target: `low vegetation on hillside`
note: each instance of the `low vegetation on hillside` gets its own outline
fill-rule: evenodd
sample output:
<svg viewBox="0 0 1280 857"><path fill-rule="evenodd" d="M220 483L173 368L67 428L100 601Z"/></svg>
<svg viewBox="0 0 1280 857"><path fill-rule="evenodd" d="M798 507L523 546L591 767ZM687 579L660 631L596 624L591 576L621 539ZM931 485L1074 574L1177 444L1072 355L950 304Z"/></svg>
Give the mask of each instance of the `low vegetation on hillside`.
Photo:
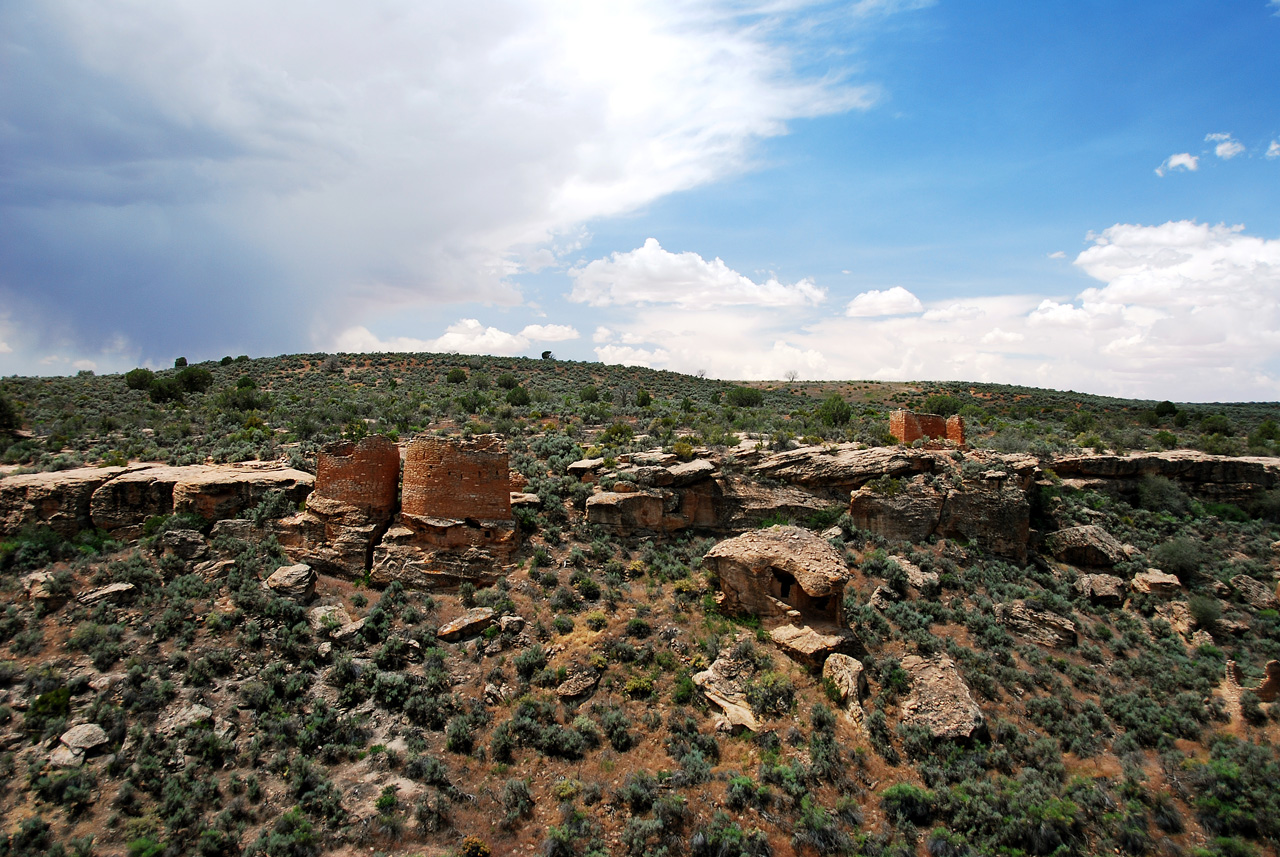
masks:
<svg viewBox="0 0 1280 857"><path fill-rule="evenodd" d="M566 473L574 460L660 447L682 458L710 453L731 473L739 434L770 450L808 441L886 444L890 408L964 414L974 445L1008 453L1186 448L1268 456L1277 454L1276 405L1173 405L979 384L732 384L669 373L579 363L437 355L305 355L188 366L151 374L0 379L0 416L12 424L4 461L26 471L152 459L180 463L284 458L311 470L320 443L374 433L505 434L512 463L542 507L517 513L523 541L512 569L490 586L431 593L322 576L317 601L305 607L261 585L287 559L266 525L291 510L272 497L251 514L252 538L213 534L212 522L181 516L157 517L128 545L91 531L69 538L35 527L0 543L0 855L169 855L303 857L322 853L611 855L1162 855L1196 857L1275 854L1280 837L1280 709L1253 694L1268 660L1280 659L1280 612L1247 597L1249 580L1274 593L1280 556L1280 503L1243 507L1192 497L1168 479L1148 479L1131 501L1055 483L1051 471L1033 491L1032 524L1039 532L1096 524L1131 549L1114 571L1125 578L1152 566L1177 575L1186 589L1175 599L1128 592L1124 605L1099 603L1077 588L1078 571L1036 552L1022 565L957 542L896 543L855 527L840 508L800 521L837 547L851 573L843 610L863 646L868 692L860 713L842 705L833 685L777 650L758 620L721 613L706 533L620 538L586 522L582 507L593 488ZM913 687L903 659L949 656L983 712L987 729L968 742L933 738L904 715ZM746 696L762 730L730 733L691 678L726 652L752 668ZM997 621L997 607L1016 603L1073 620L1079 639L1062 649L1035 644ZM437 638L440 625L479 605L512 619L455 644ZM51 763L73 724L99 725L102 739L74 759ZM165 534L201 532L209 558L183 559ZM84 603L85 594L113 584L132 584L129 598ZM573 697L556 691L583 674L595 689ZM909 584L904 563L937 577L924 588ZM360 621L355 631L314 611L318 606ZM1230 660L1241 670L1240 691L1223 684Z"/></svg>

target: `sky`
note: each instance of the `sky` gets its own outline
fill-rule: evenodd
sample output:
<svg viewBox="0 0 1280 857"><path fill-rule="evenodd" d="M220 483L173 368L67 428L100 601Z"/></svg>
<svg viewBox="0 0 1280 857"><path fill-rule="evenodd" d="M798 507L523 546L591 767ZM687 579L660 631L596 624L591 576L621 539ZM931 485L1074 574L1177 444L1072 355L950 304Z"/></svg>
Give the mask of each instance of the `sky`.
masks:
<svg viewBox="0 0 1280 857"><path fill-rule="evenodd" d="M0 374L100 373L233 356L336 351L444 351L601 361L741 379L976 380L1173 401L1280 401L1280 0L992 0L979 4L945 0L662 0L591 2L248 0L0 0Z"/></svg>

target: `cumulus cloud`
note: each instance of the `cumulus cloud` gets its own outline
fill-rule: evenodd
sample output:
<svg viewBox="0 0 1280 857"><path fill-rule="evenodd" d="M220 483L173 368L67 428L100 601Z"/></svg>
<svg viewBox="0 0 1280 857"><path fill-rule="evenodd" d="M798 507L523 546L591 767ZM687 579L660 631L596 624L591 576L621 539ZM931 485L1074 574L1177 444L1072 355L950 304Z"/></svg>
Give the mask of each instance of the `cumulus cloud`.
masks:
<svg viewBox="0 0 1280 857"><path fill-rule="evenodd" d="M355 326L342 331L335 339L335 350L346 352L452 352L478 354L513 355L527 350L536 342L556 342L580 338L578 331L572 327L561 325L528 325L518 333L513 334L491 326L486 326L475 319L462 319L448 326L440 337L433 339L422 339L407 337L380 338L363 326Z"/></svg>
<svg viewBox="0 0 1280 857"><path fill-rule="evenodd" d="M1073 295L1018 294L925 301L923 314L814 317L808 325L742 308L673 314L659 307L642 308L610 327L615 343L628 334L646 337L642 352L662 355L661 367L683 371L707 370L712 376L739 379L777 379L794 369L808 378L937 379L1017 383L1145 398L1212 401L1280 399L1280 240L1249 235L1242 226L1176 221L1156 225L1118 224L1088 236L1088 245L1072 262L1093 284Z"/></svg>
<svg viewBox="0 0 1280 857"><path fill-rule="evenodd" d="M1216 142L1214 150L1217 157L1228 160L1244 152L1245 148L1240 142L1234 139L1230 133L1220 132L1206 135L1206 142Z"/></svg>
<svg viewBox="0 0 1280 857"><path fill-rule="evenodd" d="M1176 171L1197 171L1199 164L1199 157L1186 153L1180 153L1169 156L1155 171L1157 175L1163 177L1169 172Z"/></svg>
<svg viewBox="0 0 1280 857"><path fill-rule="evenodd" d="M1269 145L1265 155L1269 159L1280 158L1280 141L1272 140Z"/></svg>
<svg viewBox="0 0 1280 857"><path fill-rule="evenodd" d="M847 304L845 315L851 317L873 317L921 312L924 308L919 299L911 292L900 286L895 286L885 290L873 290L859 294Z"/></svg>
<svg viewBox="0 0 1280 857"><path fill-rule="evenodd" d="M825 9L819 2L624 0L614 3L490 0L467 5L287 0L267 6L240 0L160 4L50 0L37 6L0 5L0 31L6 34L6 72L0 79L0 109L9 130L0 142L7 175L0 199L6 226L0 236L0 303L20 307L33 335L65 328L86 344L118 330L153 354L289 349L331 341L333 332L360 322L363 307L422 307L447 302L521 302L512 275L561 263L587 221L624 213L669 194L750 169L757 141L785 133L789 121L870 106L875 89L853 84L848 66L816 69L802 56L813 35L806 18ZM814 296L812 287L761 284L762 294ZM160 324L159 311L192 324Z"/></svg>
<svg viewBox="0 0 1280 857"><path fill-rule="evenodd" d="M616 365L639 366L651 368L664 366L670 359L669 353L663 349L645 349L622 345L604 345L594 350L601 363Z"/></svg>
<svg viewBox="0 0 1280 857"><path fill-rule="evenodd" d="M825 298L825 291L806 279L793 284L783 284L773 277L760 284L731 269L718 257L710 261L693 252L672 253L662 248L656 239L648 238L642 247L628 252L618 252L573 268L569 272L573 282L569 300L600 307L618 304L668 304L684 308L748 305L763 307L792 307L817 304Z"/></svg>

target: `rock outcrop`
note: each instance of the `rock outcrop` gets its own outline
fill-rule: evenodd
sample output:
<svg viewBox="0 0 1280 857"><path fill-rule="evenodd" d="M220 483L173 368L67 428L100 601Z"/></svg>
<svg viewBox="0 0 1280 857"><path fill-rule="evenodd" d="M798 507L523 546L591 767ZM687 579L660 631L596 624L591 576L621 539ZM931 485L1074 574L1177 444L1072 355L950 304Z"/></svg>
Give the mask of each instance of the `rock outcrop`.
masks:
<svg viewBox="0 0 1280 857"><path fill-rule="evenodd" d="M1097 490L1112 494L1131 497L1136 494L1143 476L1159 476L1172 480L1193 496L1216 501L1238 503L1247 502L1280 485L1280 460L1272 458L1224 457L1188 450L1176 450L1156 453L1144 452L1125 456L1091 455L1060 458L1052 462L1053 471L1071 487Z"/></svg>
<svg viewBox="0 0 1280 857"><path fill-rule="evenodd" d="M853 525L893 540L923 542L934 536L968 540L998 555L1025 562L1030 529L1030 507L1024 486L1005 470L988 470L981 476L964 480L959 484L931 475L921 475L905 480L877 480L851 493L849 510Z"/></svg>
<svg viewBox="0 0 1280 857"><path fill-rule="evenodd" d="M737 733L745 729L757 733L763 727L752 711L746 695L746 689L755 672L755 664L747 659L735 657L730 649L721 651L716 659L707 670L694 674L692 680L709 702L721 710L723 717L722 730Z"/></svg>
<svg viewBox="0 0 1280 857"><path fill-rule="evenodd" d="M1273 610L1277 608L1278 604L1276 595L1270 587L1255 579L1244 574L1238 574L1231 578L1231 585L1244 601L1257 610Z"/></svg>
<svg viewBox="0 0 1280 857"><path fill-rule="evenodd" d="M1078 637L1077 627L1072 620L1034 605L1027 601L1020 600L995 605L995 613L997 620L1015 634L1042 645L1055 648L1064 648L1076 645Z"/></svg>
<svg viewBox="0 0 1280 857"><path fill-rule="evenodd" d="M911 679L911 690L901 706L903 724L922 727L931 737L943 739L969 739L978 736L985 729L984 718L952 660L944 654L938 654L928 659L915 655L905 656L900 663Z"/></svg>
<svg viewBox="0 0 1280 857"><path fill-rule="evenodd" d="M768 623L823 624L837 627L842 624L844 587L849 575L843 557L828 543L810 531L794 526L775 526L768 529L753 531L717 544L704 556L704 564L716 570L724 597L723 608L728 612L740 615L757 615Z"/></svg>
<svg viewBox="0 0 1280 857"><path fill-rule="evenodd" d="M935 472L939 466L933 452L899 447L861 448L858 444L848 443L830 446L809 446L770 455L750 468L758 476L804 487L812 491L826 492L832 499L844 499L852 491L875 479L887 476L897 478Z"/></svg>
<svg viewBox="0 0 1280 857"><path fill-rule="evenodd" d="M1102 528L1095 525L1086 525L1062 529L1047 535L1045 539L1046 546L1056 559L1075 566L1109 568L1126 560L1127 556L1121 544Z"/></svg>
<svg viewBox="0 0 1280 857"><path fill-rule="evenodd" d="M0 536L14 535L24 527L45 524L66 537L83 530L92 527L91 506L92 497L102 486L126 471L120 467L100 468L95 467L53 472L9 476L0 481Z"/></svg>

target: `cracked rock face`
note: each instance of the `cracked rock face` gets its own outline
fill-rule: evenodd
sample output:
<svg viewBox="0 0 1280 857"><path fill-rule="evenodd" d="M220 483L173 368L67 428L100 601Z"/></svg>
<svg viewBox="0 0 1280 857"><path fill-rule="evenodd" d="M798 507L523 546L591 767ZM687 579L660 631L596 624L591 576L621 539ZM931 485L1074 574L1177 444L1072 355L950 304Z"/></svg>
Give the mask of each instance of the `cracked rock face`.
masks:
<svg viewBox="0 0 1280 857"><path fill-rule="evenodd" d="M1037 607L1025 601L1015 601L1008 603L995 605L995 612L998 620L1016 634L1041 645L1056 648L1063 648L1073 646L1077 643L1077 628L1073 621L1057 614Z"/></svg>
<svg viewBox="0 0 1280 857"><path fill-rule="evenodd" d="M973 699L954 662L943 653L928 659L915 655L908 655L901 660L902 668L911 676L911 692L901 706L903 723L924 728L931 737L949 739L969 739L979 734L985 727L983 715Z"/></svg>
<svg viewBox="0 0 1280 857"><path fill-rule="evenodd" d="M1046 536L1046 545L1057 560L1073 565L1089 567L1109 568L1128 559L1123 546L1105 530L1095 525L1084 525L1063 529Z"/></svg>
<svg viewBox="0 0 1280 857"><path fill-rule="evenodd" d="M958 487L945 480L921 475L901 482L877 483L858 489L851 494L850 513L854 525L890 539L917 542L927 541L933 536L966 539L998 555L1025 562L1029 535L1030 509L1024 489L1005 479L975 479L966 481Z"/></svg>

